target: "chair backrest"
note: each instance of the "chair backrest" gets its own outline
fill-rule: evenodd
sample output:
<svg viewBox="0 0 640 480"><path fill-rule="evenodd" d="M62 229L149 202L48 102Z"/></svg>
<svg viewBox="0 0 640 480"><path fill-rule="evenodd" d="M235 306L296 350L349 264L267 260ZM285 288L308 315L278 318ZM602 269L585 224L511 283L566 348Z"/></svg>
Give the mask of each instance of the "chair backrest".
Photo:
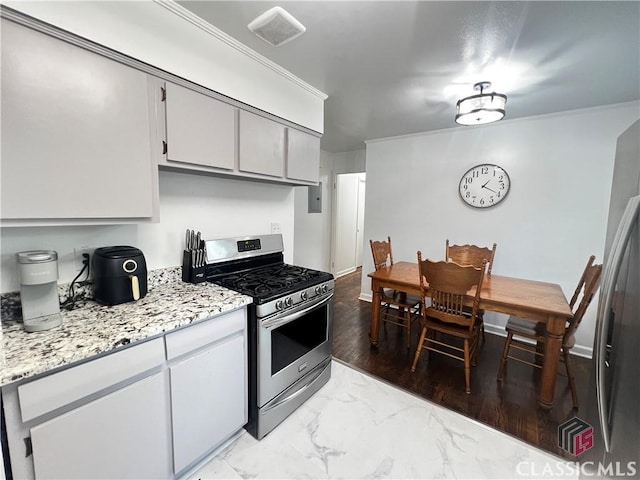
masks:
<svg viewBox="0 0 640 480"><path fill-rule="evenodd" d="M570 348L575 344L575 333L582 319L600 284L602 269L602 264L592 264L595 260L595 256L591 254L573 295L570 302L570 306L574 314L565 331L563 342L564 346ZM577 301L580 297L580 302Z"/></svg>
<svg viewBox="0 0 640 480"><path fill-rule="evenodd" d="M464 266L453 262L441 261L435 262L428 259L422 261L422 253L417 251L421 287L423 295L423 305L426 315L444 322L467 326L472 330L476 322L481 290L486 266L486 261L479 267L468 265ZM464 307L468 300L468 293L475 285L476 289L472 308L471 317L464 311ZM425 296L431 297L431 306L427 307L424 301Z"/></svg>
<svg viewBox="0 0 640 480"><path fill-rule="evenodd" d="M391 240L388 235L387 241L376 241L370 240L370 244L372 252L374 265L375 269L377 270L393 264L393 259L391 245Z"/></svg>
<svg viewBox="0 0 640 480"><path fill-rule="evenodd" d="M495 242L491 249L487 247L481 247L474 245L450 245L448 238L446 241L445 260L452 261L461 265L471 265L475 267L481 267L484 259L488 266L487 274L491 274L497 244Z"/></svg>

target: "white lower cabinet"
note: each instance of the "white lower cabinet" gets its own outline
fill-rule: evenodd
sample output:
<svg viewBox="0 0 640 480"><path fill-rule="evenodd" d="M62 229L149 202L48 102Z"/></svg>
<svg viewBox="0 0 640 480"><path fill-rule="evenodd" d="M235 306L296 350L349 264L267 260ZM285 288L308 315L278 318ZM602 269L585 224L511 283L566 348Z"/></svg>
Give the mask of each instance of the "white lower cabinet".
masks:
<svg viewBox="0 0 640 480"><path fill-rule="evenodd" d="M225 341L170 367L173 435L174 441L174 457L175 471L179 473L209 453L245 424L247 419L246 385L244 336L238 335Z"/></svg>
<svg viewBox="0 0 640 480"><path fill-rule="evenodd" d="M172 477L171 442L169 415L167 370L165 370L32 428L31 432L35 479L92 479L96 478L123 479L164 479Z"/></svg>
<svg viewBox="0 0 640 480"><path fill-rule="evenodd" d="M185 474L212 453L246 424L248 402L246 308L240 308L114 352L33 380L27 380L3 386L1 391L7 447L2 453L9 458L14 479L172 479Z"/></svg>
<svg viewBox="0 0 640 480"><path fill-rule="evenodd" d="M175 474L180 475L206 457L246 424L248 417L248 398L246 312L243 308L166 335L167 360L169 361Z"/></svg>

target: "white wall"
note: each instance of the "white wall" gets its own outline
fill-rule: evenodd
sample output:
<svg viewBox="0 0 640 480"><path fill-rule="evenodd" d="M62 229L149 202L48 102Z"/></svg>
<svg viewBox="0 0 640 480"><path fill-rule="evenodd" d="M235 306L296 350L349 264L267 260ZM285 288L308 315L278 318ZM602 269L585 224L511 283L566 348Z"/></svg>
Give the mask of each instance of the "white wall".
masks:
<svg viewBox="0 0 640 480"><path fill-rule="evenodd" d="M331 271L330 259L332 207L333 201L332 195L333 189L333 154L320 150L320 174L319 179L322 184L322 208L320 213L308 213L308 187L295 187L295 197L294 264L323 271Z"/></svg>
<svg viewBox="0 0 640 480"><path fill-rule="evenodd" d="M395 261L415 261L418 249L428 258L443 259L446 238L455 243L498 244L493 273L532 279L560 284L570 298L590 254L596 254L598 262L602 262L615 149L617 136L639 117L639 103L633 103L508 121L480 127L465 127L367 142L366 155L367 190L364 240L392 237ZM498 164L508 171L511 181L511 190L507 198L496 207L480 210L465 205L458 196L459 179L469 167L484 162ZM591 355L596 307L591 305L578 332L575 353ZM364 256L361 297L371 299L370 280L365 273L373 270L371 256ZM506 316L487 311L484 322L501 328L506 321Z"/></svg>
<svg viewBox="0 0 640 480"><path fill-rule="evenodd" d="M86 246L133 245L143 250L149 270L180 265L184 246L184 233L187 228L201 231L205 239L270 233L270 222L281 222L285 249L285 261L293 262L294 199L293 187L273 184L167 172L161 171L160 176L160 224L121 225L111 226L2 228L0 250L1 292L15 291L19 289L16 267L15 252L36 249L50 249L58 251L59 261L60 284L70 282L76 274L73 256L74 247Z"/></svg>
<svg viewBox="0 0 640 480"><path fill-rule="evenodd" d="M331 247L333 223L334 185L336 174L344 173L365 172L365 149L350 152L332 153L321 150L320 161L320 180L323 186L322 191L322 213L308 213L308 187L295 187L295 236L294 263L302 266L331 272Z"/></svg>
<svg viewBox="0 0 640 480"><path fill-rule="evenodd" d="M322 133L324 128L323 104L326 95L206 23L174 2L134 1L13 1L2 0L3 4L34 17L194 82L235 99Z"/></svg>

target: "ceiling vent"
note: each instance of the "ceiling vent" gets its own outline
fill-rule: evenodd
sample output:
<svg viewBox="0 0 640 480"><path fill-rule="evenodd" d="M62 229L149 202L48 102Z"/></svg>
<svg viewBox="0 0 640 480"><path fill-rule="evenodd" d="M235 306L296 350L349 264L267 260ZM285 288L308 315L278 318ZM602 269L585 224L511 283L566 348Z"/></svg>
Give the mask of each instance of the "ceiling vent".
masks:
<svg viewBox="0 0 640 480"><path fill-rule="evenodd" d="M274 46L278 46L290 41L304 33L306 29L303 25L290 14L281 7L277 6L268 10L249 23L248 28L259 37L268 43Z"/></svg>

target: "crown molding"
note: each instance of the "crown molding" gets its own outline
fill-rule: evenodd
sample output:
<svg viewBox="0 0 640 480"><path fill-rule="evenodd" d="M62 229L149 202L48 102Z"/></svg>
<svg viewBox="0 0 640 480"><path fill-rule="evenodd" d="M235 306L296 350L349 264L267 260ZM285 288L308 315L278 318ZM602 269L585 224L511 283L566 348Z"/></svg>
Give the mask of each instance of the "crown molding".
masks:
<svg viewBox="0 0 640 480"><path fill-rule="evenodd" d="M155 3L198 28L250 58L266 67L295 84L323 100L327 99L328 95L313 87L277 64L266 58L217 28L183 7L172 0L153 0Z"/></svg>

